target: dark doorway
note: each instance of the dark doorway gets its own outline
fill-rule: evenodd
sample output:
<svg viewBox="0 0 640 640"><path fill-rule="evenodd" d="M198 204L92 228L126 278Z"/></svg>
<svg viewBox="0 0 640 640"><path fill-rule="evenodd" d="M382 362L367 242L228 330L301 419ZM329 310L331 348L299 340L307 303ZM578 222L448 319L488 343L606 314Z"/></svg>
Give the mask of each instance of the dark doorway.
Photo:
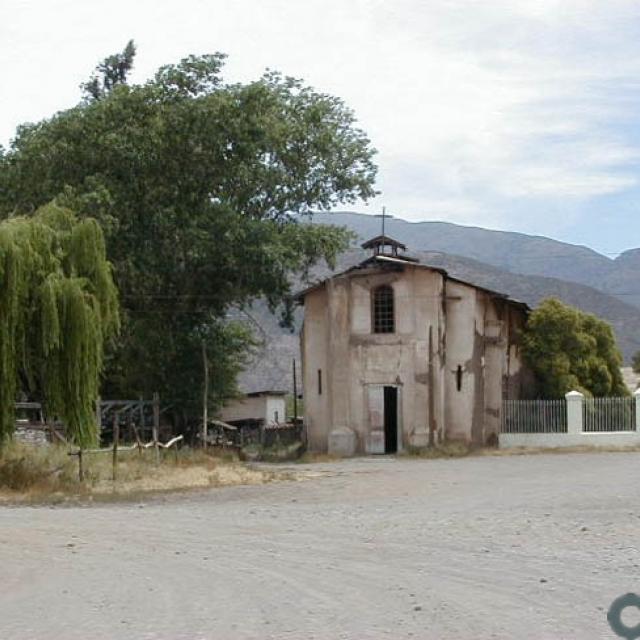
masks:
<svg viewBox="0 0 640 640"><path fill-rule="evenodd" d="M398 387L384 386L384 422L385 444L385 453L396 453L398 448L397 436L398 420Z"/></svg>

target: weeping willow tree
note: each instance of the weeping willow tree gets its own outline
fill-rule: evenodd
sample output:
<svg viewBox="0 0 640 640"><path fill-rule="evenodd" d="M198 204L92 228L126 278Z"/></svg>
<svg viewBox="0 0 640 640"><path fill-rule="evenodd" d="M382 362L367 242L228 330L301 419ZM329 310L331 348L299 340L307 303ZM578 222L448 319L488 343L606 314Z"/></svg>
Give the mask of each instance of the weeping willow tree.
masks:
<svg viewBox="0 0 640 640"><path fill-rule="evenodd" d="M19 393L27 393L42 400L47 415L59 417L65 424L68 438L81 446L90 446L98 440L94 408L98 393L105 343L117 333L119 326L117 291L113 281L111 265L106 258L104 239L99 225L92 219L78 220L72 211L52 203L40 208L31 218L16 217L0 223L0 445L12 435L15 422L14 405Z"/></svg>

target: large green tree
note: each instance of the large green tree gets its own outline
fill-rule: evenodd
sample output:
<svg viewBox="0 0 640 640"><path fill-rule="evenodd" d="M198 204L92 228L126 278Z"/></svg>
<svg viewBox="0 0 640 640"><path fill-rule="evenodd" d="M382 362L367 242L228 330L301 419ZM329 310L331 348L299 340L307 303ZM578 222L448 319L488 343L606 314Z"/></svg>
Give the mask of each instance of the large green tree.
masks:
<svg viewBox="0 0 640 640"><path fill-rule="evenodd" d="M14 404L19 393L30 393L43 402L48 415L63 418L69 439L84 447L96 443L95 405L102 371L104 345L115 334L119 325L117 293L112 277L111 265L107 262L103 234L96 222L89 218L79 221L71 211L52 204L39 208L31 218L17 217L0 223L0 445L14 430Z"/></svg>
<svg viewBox="0 0 640 640"><path fill-rule="evenodd" d="M556 299L546 299L532 312L523 335L523 353L525 360L536 376L542 397L559 398L569 391L576 390L595 396L620 396L629 394L621 374L622 358L611 326L597 317L565 304Z"/></svg>
<svg viewBox="0 0 640 640"><path fill-rule="evenodd" d="M125 313L120 348L109 357L109 383L112 393L149 393L154 390L192 407L199 397L200 343L206 341L214 380L225 381L212 386L213 400L233 389L230 380L242 364L249 338L239 327L230 327L225 318L231 306L244 306L265 295L273 309L289 299L291 273L305 272L318 259L332 261L348 242L343 230L299 223L304 214L373 196L376 171L368 138L356 125L354 114L337 98L313 90L299 81L273 72L246 84L226 83L221 76L225 55L192 56L160 69L152 80L140 85L126 84L136 50L131 42L123 53L106 59L86 85L82 103L39 123L20 127L9 149L0 158L0 214L29 214L52 199L98 221L105 232L109 257L113 263Z"/></svg>

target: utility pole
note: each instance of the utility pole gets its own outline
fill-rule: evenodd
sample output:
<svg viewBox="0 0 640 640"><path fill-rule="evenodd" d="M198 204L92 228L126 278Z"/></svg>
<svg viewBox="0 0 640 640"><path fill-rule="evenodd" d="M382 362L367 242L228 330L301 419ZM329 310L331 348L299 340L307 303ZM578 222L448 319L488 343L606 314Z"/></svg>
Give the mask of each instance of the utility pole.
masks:
<svg viewBox="0 0 640 640"><path fill-rule="evenodd" d="M434 370L433 333L433 326L429 325L428 344L428 427L428 443L431 448L435 445L436 426L435 413L434 383L435 381Z"/></svg>
<svg viewBox="0 0 640 640"><path fill-rule="evenodd" d="M208 430L208 402L209 380L208 362L205 342L203 339L202 344L202 353L204 373L203 398L203 421L202 430L203 448L207 450Z"/></svg>
<svg viewBox="0 0 640 640"><path fill-rule="evenodd" d="M160 405L159 394L154 391L153 398L153 437L155 453L156 464L159 464L160 460L159 445L160 411Z"/></svg>
<svg viewBox="0 0 640 640"><path fill-rule="evenodd" d="M293 362L293 403L294 421L293 419L294 426L297 426L297 391L296 368L296 361L294 357Z"/></svg>
<svg viewBox="0 0 640 640"><path fill-rule="evenodd" d="M113 438L112 461L112 478L113 482L116 482L117 476L117 462L119 439L119 414L117 410L115 410L113 418Z"/></svg>

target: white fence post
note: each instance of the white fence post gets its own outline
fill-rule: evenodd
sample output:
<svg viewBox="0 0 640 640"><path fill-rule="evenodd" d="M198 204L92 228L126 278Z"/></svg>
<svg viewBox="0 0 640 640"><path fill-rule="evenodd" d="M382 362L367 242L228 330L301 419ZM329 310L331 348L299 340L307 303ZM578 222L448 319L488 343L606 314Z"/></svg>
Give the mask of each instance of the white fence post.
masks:
<svg viewBox="0 0 640 640"><path fill-rule="evenodd" d="M565 395L567 410L567 434L578 434L583 432L583 411L584 395L577 391L571 391Z"/></svg>
<svg viewBox="0 0 640 640"><path fill-rule="evenodd" d="M636 420L635 421L636 431L640 433L640 387L634 392L635 404L635 416Z"/></svg>

